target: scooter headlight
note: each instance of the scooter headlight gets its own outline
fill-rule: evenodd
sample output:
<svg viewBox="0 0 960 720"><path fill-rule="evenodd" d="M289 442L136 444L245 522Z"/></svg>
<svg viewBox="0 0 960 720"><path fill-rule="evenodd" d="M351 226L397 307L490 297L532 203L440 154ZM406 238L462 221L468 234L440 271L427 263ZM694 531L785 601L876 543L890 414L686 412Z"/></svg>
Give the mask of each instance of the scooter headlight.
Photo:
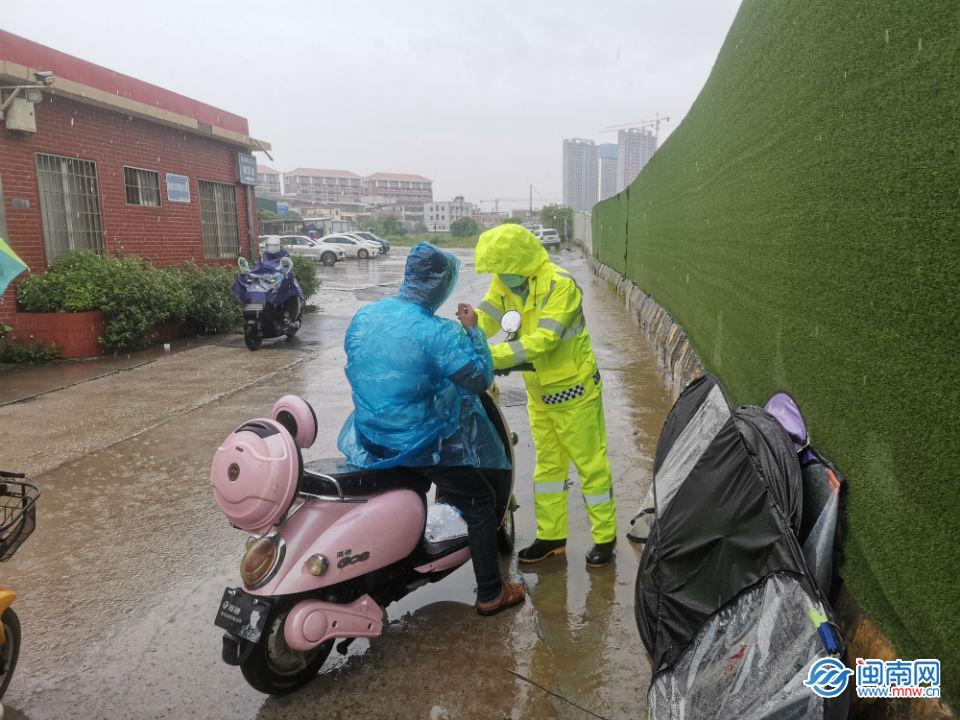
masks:
<svg viewBox="0 0 960 720"><path fill-rule="evenodd" d="M267 583L276 572L282 561L284 552L283 539L276 535L268 535L249 543L240 565L241 580L248 589L256 589Z"/></svg>

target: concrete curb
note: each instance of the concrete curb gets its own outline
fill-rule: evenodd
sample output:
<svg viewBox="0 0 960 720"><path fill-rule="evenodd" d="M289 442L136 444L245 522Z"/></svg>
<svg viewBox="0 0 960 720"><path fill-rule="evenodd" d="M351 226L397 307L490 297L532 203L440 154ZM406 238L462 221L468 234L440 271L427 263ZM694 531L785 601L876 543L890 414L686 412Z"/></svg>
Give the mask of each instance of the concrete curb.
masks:
<svg viewBox="0 0 960 720"><path fill-rule="evenodd" d="M703 364L684 331L673 319L666 310L630 280L612 268L596 260L584 249L591 268L595 275L615 286L619 297L623 300L659 359L674 400L690 382L704 372ZM899 657L891 642L871 619L864 614L851 594L843 585L836 603L835 612L837 620L847 642L847 663L854 662L856 658L875 658L892 661ZM861 700L853 696L850 716L872 720L957 720L950 708L941 701L929 700Z"/></svg>

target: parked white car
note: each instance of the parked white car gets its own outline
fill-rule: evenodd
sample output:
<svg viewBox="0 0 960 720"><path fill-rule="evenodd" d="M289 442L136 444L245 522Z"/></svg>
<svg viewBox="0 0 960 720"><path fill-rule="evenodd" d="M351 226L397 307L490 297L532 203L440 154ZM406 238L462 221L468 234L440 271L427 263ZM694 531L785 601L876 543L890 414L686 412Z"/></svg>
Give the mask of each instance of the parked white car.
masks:
<svg viewBox="0 0 960 720"><path fill-rule="evenodd" d="M540 231L539 238L542 245L546 247L550 247L559 246L561 242L560 236L557 230L550 228L544 228Z"/></svg>
<svg viewBox="0 0 960 720"><path fill-rule="evenodd" d="M341 233L324 236L321 240L321 242L334 244L341 248L345 252L347 257L356 257L362 259L376 256L380 254L381 250L379 245L345 233Z"/></svg>
<svg viewBox="0 0 960 720"><path fill-rule="evenodd" d="M348 253L338 244L328 243L303 235L283 235L281 236L260 236L260 251L263 252L266 240L271 237L278 237L283 247L292 255L300 255L310 257L319 263L330 266L334 265L337 261L345 259Z"/></svg>

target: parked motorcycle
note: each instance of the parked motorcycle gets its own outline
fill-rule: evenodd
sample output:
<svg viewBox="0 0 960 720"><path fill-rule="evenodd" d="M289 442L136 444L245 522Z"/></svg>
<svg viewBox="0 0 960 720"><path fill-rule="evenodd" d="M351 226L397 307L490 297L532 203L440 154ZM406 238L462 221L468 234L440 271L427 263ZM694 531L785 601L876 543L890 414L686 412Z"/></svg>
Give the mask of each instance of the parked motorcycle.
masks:
<svg viewBox="0 0 960 720"><path fill-rule="evenodd" d="M241 273L234 282L233 291L243 305L245 344L252 351L258 350L264 338L274 338L283 335L289 338L294 337L300 328L302 321L302 306L303 294L293 272L293 261L283 249L278 252L264 252L258 262L251 268L246 258L239 258Z"/></svg>
<svg viewBox="0 0 960 720"><path fill-rule="evenodd" d="M24 474L0 471L0 562L9 560L33 531L36 524L35 505L40 493L37 486L25 480ZM0 586L0 699L8 688L18 660L21 643L21 629L18 617L12 606L17 596L12 589Z"/></svg>
<svg viewBox="0 0 960 720"><path fill-rule="evenodd" d="M300 451L313 445L318 429L315 413L304 399L288 394L274 405L271 418L247 421L229 436L216 452L209 476L215 499L233 526L251 534L240 566L241 586L225 589L214 624L224 629L222 657L227 664L238 665L247 682L262 693L275 694L290 692L312 680L339 639L338 651L344 653L353 639L378 637L384 629L384 608L420 587L441 580L470 560L466 522L441 496L428 504L429 480L417 471L400 467L374 470L345 467L339 457L305 465ZM499 550L510 554L514 545L513 448L515 440L493 394L485 393L480 400L511 462L511 470L484 470L495 491Z"/></svg>

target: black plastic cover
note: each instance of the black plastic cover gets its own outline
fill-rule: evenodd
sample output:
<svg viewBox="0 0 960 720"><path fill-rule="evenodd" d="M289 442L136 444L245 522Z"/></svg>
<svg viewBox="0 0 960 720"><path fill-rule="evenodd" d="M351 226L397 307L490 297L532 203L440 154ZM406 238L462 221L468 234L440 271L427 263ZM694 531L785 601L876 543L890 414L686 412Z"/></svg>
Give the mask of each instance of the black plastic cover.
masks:
<svg viewBox="0 0 960 720"><path fill-rule="evenodd" d="M667 418L658 443L654 465L656 517L641 560L636 589L636 617L642 640L652 656L655 673L672 667L704 622L741 593L774 572L795 575L811 597L818 597L817 589L810 580L794 532L800 526L802 487L799 463L788 436L773 419L757 408L741 408L735 415L717 379L706 374L691 383L680 396Z"/></svg>

